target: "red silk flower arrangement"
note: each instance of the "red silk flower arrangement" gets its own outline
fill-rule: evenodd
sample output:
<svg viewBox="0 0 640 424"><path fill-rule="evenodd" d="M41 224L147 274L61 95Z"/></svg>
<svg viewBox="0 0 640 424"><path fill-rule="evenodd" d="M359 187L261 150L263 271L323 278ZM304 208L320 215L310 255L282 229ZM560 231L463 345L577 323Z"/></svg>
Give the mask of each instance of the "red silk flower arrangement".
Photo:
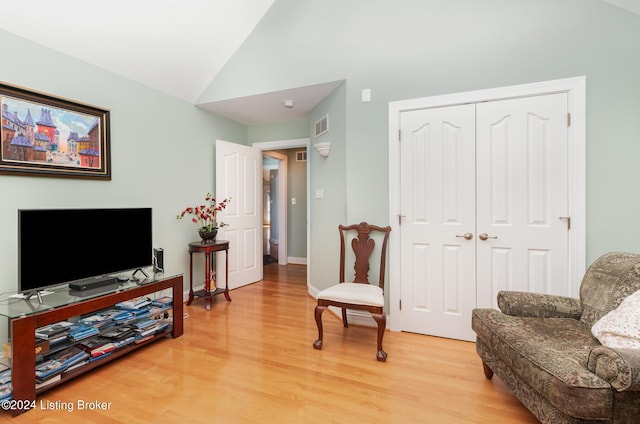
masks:
<svg viewBox="0 0 640 424"><path fill-rule="evenodd" d="M226 208L231 200L230 197L216 203L216 199L209 193L206 194L204 204L192 207L188 207L182 211L177 215L177 219L181 219L186 215L192 215L192 222L198 224L200 229L208 231L212 231L220 226L226 225L223 223L218 224L216 220L217 213Z"/></svg>

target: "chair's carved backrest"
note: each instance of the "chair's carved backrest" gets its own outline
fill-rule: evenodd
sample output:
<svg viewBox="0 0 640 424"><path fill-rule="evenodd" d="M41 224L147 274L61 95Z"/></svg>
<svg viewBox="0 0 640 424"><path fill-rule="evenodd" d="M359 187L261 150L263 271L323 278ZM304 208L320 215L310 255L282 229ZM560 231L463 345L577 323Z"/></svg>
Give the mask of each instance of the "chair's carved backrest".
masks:
<svg viewBox="0 0 640 424"><path fill-rule="evenodd" d="M384 283L386 264L386 251L387 243L391 227L381 227L362 222L363 223L347 226L339 225L341 247L340 256L340 282L345 282L346 251L345 234L350 231L357 230L357 236L352 239L350 243L355 256L354 270L355 272L354 283L369 283L368 275L370 268L370 258L375 246L375 240L371 238L372 232L378 232L383 233L380 256L380 276L377 284L384 290Z"/></svg>

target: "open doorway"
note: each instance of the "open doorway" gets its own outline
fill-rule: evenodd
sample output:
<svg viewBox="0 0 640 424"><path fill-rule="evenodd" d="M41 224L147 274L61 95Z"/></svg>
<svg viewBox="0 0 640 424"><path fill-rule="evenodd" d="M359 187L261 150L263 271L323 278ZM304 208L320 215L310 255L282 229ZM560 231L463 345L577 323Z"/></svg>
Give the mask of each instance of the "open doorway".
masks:
<svg viewBox="0 0 640 424"><path fill-rule="evenodd" d="M261 149L263 156L263 171L262 176L263 198L263 240L264 264L276 262L280 265L295 264L308 265L309 239L309 164L306 159L310 139L295 139L261 143L256 143L252 146Z"/></svg>
<svg viewBox="0 0 640 424"><path fill-rule="evenodd" d="M263 203L263 250L264 254L263 265L277 262L282 265L287 265L287 231L283 231L288 224L287 218L288 214L287 200L288 156L282 152L272 151L264 151L262 157L263 171L262 175Z"/></svg>

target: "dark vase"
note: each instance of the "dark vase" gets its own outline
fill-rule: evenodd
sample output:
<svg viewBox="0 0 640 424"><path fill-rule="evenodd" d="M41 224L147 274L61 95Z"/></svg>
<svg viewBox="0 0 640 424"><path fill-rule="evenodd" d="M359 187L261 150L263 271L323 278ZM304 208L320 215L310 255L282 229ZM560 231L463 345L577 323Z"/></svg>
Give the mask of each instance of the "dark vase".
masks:
<svg viewBox="0 0 640 424"><path fill-rule="evenodd" d="M217 228L212 229L214 230L209 230L206 228L200 228L198 232L201 239L201 242L204 244L214 241L216 237L217 233Z"/></svg>

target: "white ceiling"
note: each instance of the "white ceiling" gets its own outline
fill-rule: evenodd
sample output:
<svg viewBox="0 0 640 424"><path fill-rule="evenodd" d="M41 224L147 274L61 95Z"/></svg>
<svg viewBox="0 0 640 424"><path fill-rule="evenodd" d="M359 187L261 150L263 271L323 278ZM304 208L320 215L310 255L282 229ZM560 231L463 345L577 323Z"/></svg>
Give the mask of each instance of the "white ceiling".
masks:
<svg viewBox="0 0 640 424"><path fill-rule="evenodd" d="M275 0L112 0L106 1L84 0L3 0L0 10L0 28L178 98L194 103L252 31ZM341 82L340 81L277 92L216 102L200 106L245 124L279 122L308 116L308 112ZM603 0L610 3L640 15L640 0ZM296 101L293 109L284 108L282 102L288 98Z"/></svg>
<svg viewBox="0 0 640 424"><path fill-rule="evenodd" d="M305 118L316 105L342 83L342 81L331 82L250 96L231 99L204 104L198 106L247 125L283 122ZM284 106L284 100L294 100L294 106L290 109Z"/></svg>
<svg viewBox="0 0 640 424"><path fill-rule="evenodd" d="M105 1L85 0L3 0L0 10L0 28L110 71L168 94L194 103L252 31L275 0L109 0Z"/></svg>

